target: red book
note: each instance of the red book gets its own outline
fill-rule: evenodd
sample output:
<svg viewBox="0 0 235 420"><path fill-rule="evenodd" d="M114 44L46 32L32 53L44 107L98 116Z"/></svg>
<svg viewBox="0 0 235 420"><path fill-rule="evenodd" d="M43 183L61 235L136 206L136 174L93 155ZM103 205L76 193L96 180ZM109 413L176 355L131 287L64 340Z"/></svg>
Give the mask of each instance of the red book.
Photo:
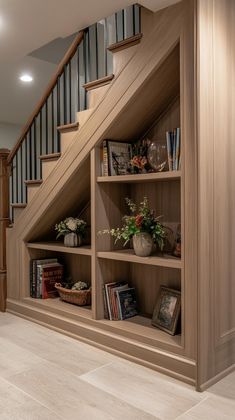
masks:
<svg viewBox="0 0 235 420"><path fill-rule="evenodd" d="M54 265L47 265L43 267L42 272L42 299L53 298L57 297L58 296L58 292L55 288L55 284L57 283L61 283L63 279L63 266L58 263Z"/></svg>

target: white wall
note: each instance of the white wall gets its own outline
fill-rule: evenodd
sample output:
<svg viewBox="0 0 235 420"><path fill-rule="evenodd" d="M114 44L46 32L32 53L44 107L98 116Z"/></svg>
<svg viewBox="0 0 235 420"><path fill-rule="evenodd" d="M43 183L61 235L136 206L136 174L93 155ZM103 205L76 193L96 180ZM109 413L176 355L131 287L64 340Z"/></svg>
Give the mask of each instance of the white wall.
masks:
<svg viewBox="0 0 235 420"><path fill-rule="evenodd" d="M4 123L0 122L0 148L6 148L11 150L15 144L19 136L21 131L21 127L20 125Z"/></svg>

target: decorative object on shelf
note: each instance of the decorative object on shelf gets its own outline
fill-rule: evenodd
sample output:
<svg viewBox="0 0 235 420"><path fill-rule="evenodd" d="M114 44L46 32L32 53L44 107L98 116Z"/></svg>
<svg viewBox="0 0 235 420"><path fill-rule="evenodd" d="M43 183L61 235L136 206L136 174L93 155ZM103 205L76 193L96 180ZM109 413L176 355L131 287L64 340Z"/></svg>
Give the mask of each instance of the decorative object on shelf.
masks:
<svg viewBox="0 0 235 420"><path fill-rule="evenodd" d="M143 256L141 255L147 256L151 254L152 248L153 247L149 245L151 237L152 241L152 245L155 244L159 247L160 250L163 250L164 243L165 233L163 225L159 222L160 216L155 218L154 211L150 209L147 197L144 197L143 201L137 206L133 201L128 198L125 199L128 206L132 215L125 215L123 218L123 227L109 230L104 230L97 233L100 234L109 234L115 238L115 244L119 239L124 241L123 247L133 238L133 244L136 255ZM136 234L137 236L141 233L146 233L150 236L142 236L142 240L136 237L136 242L134 238ZM135 250L135 245L134 240L136 243L137 247ZM147 237L148 239L148 247L147 244Z"/></svg>
<svg viewBox="0 0 235 420"><path fill-rule="evenodd" d="M153 240L151 234L147 232L138 232L140 233L136 233L133 237L133 246L135 253L137 256L146 257L150 255L152 251L153 245Z"/></svg>
<svg viewBox="0 0 235 420"><path fill-rule="evenodd" d="M175 247L173 251L173 255L176 257L181 258L181 225L179 224L177 228L176 237Z"/></svg>
<svg viewBox="0 0 235 420"><path fill-rule="evenodd" d="M172 131L167 131L166 134L167 151L168 155L168 161L169 171L180 170L181 168L181 156L180 135L180 128L176 128Z"/></svg>
<svg viewBox="0 0 235 420"><path fill-rule="evenodd" d="M56 223L55 229L58 233L56 238L57 240L60 236L64 236L64 245L68 247L76 247L81 246L83 237L84 237L87 224L84 220L77 218L75 218L69 217L57 224Z"/></svg>
<svg viewBox="0 0 235 420"><path fill-rule="evenodd" d="M105 140L103 143L103 175L105 176L109 175L113 176L118 175L125 175L131 173L131 168L130 161L132 157L132 144L120 141L115 141Z"/></svg>
<svg viewBox="0 0 235 420"><path fill-rule="evenodd" d="M55 287L58 292L60 296L61 300L65 301L65 302L80 306L90 305L91 303L91 289L86 283L82 282L78 282L74 285L77 289L70 289L63 287L61 283L57 283L56 282ZM86 284L86 289L85 287Z"/></svg>
<svg viewBox="0 0 235 420"><path fill-rule="evenodd" d="M156 141L152 141L149 146L148 148L147 155L148 162L150 166L154 171L159 172L166 171L167 169L167 162L168 156L167 151L167 147L165 143L161 143Z"/></svg>
<svg viewBox="0 0 235 420"><path fill-rule="evenodd" d="M132 169L132 173L148 173L151 168L148 161L147 157L148 153L148 149L151 143L149 139L142 139L137 142L132 144L132 158L130 161L131 166L133 170Z"/></svg>
<svg viewBox="0 0 235 420"><path fill-rule="evenodd" d="M171 289L161 285L159 297L156 305L154 309L152 320L152 325L157 327L172 335L175 335L180 314L181 302L181 292L177 290Z"/></svg>

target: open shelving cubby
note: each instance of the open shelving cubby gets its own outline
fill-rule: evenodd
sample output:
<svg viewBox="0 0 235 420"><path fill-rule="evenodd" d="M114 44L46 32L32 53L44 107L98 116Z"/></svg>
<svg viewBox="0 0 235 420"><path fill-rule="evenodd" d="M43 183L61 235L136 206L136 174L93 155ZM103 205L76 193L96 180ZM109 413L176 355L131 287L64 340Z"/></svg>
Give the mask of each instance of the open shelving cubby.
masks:
<svg viewBox="0 0 235 420"><path fill-rule="evenodd" d="M74 180L71 186L71 190L82 196L79 201L76 194L66 195L55 213L52 213L51 221L50 225L44 227L37 233L26 243L26 252L28 263L28 269L26 274L27 280L25 291L25 298L27 303L41 307L58 313L62 312L70 316L80 315L85 317L92 318L92 305L80 307L62 301L58 298L50 299L38 299L30 297L29 281L30 277L29 268L29 262L33 259L56 258L64 267L64 277L72 279L73 283L79 281L83 281L92 286L91 267L91 258L92 254L91 245L91 223L90 184L90 157L84 161L81 169L87 172L87 176L84 183L80 183L76 191L73 187L78 185L78 181ZM66 247L63 242L62 238L56 241L56 237L55 224L67 217L79 217L85 220L88 227L86 236L81 247Z"/></svg>
<svg viewBox="0 0 235 420"><path fill-rule="evenodd" d="M119 227L125 214L128 214L128 209L124 198L128 197L138 204L146 196L149 201L150 207L154 210L156 215L163 215L162 222L174 230L181 224L183 236L182 185L183 174L181 170L157 173L135 174L111 176L102 176L101 159L102 142L93 150L91 162L93 166L92 187L93 214L92 219L94 224L93 229L95 269L93 273L96 292L94 297L96 301L95 319L106 330L137 340L142 343L181 353L184 343L184 308L182 295L181 328L181 333L173 336L151 325L152 314L158 298L161 285L178 290L183 293L183 259L177 258L171 255L155 253L149 257L139 257L135 255L133 249L123 248L121 243L114 244L114 239L107 235L97 236L98 231ZM166 89L166 97L161 93L161 101L158 96L151 100L152 107L149 113L142 116L139 110L136 126L130 122L134 115L134 109L137 108L136 101L130 111L131 115L128 126L128 117L123 115L123 126L119 122L118 129L114 127L106 138L110 140L131 141L145 137L163 143L166 139L166 131L181 127L180 113L179 52L177 46L166 61L171 62L174 73L174 81L171 87ZM118 321L113 321L104 318L103 297L104 284L115 281L127 281L130 287L135 287L139 309L139 314L126 320Z"/></svg>

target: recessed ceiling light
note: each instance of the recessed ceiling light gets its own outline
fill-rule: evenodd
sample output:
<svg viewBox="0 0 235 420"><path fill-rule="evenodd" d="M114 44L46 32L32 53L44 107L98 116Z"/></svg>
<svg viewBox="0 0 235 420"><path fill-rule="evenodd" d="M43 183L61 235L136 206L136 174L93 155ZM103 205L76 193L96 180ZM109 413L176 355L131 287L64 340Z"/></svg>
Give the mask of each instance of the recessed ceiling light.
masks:
<svg viewBox="0 0 235 420"><path fill-rule="evenodd" d="M24 75L20 76L20 80L27 83L32 82L33 80L32 76L31 76L28 74L22 74Z"/></svg>

